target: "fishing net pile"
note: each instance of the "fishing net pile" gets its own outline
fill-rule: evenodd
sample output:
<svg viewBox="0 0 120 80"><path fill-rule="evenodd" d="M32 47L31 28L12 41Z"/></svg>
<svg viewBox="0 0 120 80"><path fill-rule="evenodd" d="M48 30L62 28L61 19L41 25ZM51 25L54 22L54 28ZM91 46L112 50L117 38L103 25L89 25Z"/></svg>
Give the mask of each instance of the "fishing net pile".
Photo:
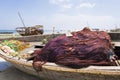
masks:
<svg viewBox="0 0 120 80"><path fill-rule="evenodd" d="M113 51L113 46L112 48L110 37L106 32L102 31L92 31L88 28L84 28L83 30L76 32L71 32L72 36L68 36L64 35L56 37L49 41L48 42L42 49L34 51L33 55L35 56L33 62L33 66L37 71L41 70L43 64L45 64L47 62L53 62L60 65L67 66L73 68L79 68L86 67L90 65L96 65L103 66L103 65L107 66L111 65L115 65L115 62L112 60L114 59L113 56L115 55Z"/></svg>

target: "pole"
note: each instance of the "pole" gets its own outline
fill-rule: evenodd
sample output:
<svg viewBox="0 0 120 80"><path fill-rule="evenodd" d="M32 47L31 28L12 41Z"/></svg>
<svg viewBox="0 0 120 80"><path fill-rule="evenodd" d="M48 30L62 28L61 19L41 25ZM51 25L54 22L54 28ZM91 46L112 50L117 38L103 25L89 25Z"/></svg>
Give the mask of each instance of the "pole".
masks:
<svg viewBox="0 0 120 80"><path fill-rule="evenodd" d="M18 14L22 23L24 27L26 27L22 18L19 12L18 13Z"/></svg>

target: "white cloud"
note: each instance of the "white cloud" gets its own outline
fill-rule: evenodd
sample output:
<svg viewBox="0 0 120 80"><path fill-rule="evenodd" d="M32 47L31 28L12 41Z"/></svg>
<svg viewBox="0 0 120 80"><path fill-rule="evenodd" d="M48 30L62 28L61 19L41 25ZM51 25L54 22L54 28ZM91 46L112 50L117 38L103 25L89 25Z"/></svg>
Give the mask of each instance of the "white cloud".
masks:
<svg viewBox="0 0 120 80"><path fill-rule="evenodd" d="M73 4L66 4L61 6L64 8L70 8L68 9L72 8Z"/></svg>
<svg viewBox="0 0 120 80"><path fill-rule="evenodd" d="M61 12L65 12L65 11L73 9L73 11L76 7L76 9L85 8L93 8L97 5L94 3L87 2L81 3L79 5L74 2L72 1L74 0L49 0L50 3L57 6L58 7L60 8L58 10Z"/></svg>
<svg viewBox="0 0 120 80"><path fill-rule="evenodd" d="M75 8L93 8L97 5L95 3L85 2L87 3L82 3L78 6Z"/></svg>
<svg viewBox="0 0 120 80"><path fill-rule="evenodd" d="M72 8L73 4L69 2L71 1L69 0L49 0L50 3L61 7L61 8L68 9Z"/></svg>
<svg viewBox="0 0 120 80"><path fill-rule="evenodd" d="M59 3L55 0L49 0L50 3L54 4L58 4Z"/></svg>
<svg viewBox="0 0 120 80"><path fill-rule="evenodd" d="M55 4L61 4L70 2L70 0L49 0L50 3Z"/></svg>

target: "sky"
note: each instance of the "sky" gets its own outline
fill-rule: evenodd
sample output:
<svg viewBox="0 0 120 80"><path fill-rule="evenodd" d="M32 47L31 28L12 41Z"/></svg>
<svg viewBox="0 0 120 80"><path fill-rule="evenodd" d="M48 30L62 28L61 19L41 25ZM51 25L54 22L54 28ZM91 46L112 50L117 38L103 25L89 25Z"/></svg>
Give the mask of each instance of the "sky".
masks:
<svg viewBox="0 0 120 80"><path fill-rule="evenodd" d="M72 31L81 29L85 27L96 28L98 28L104 30L108 29L120 28L120 0L0 0L0 30L13 30L17 27L23 27L23 25L18 14L19 13L21 15L25 25L26 26L43 25L44 27L44 29L53 29L54 26L56 30L72 30Z"/></svg>

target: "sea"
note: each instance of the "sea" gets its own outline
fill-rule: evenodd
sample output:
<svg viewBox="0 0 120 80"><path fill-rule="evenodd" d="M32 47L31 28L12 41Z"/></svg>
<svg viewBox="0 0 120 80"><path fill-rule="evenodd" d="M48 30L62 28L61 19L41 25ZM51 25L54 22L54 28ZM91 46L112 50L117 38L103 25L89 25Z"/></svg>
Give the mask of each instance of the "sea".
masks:
<svg viewBox="0 0 120 80"><path fill-rule="evenodd" d="M0 32L13 32L15 35L17 33L16 30L0 30Z"/></svg>

